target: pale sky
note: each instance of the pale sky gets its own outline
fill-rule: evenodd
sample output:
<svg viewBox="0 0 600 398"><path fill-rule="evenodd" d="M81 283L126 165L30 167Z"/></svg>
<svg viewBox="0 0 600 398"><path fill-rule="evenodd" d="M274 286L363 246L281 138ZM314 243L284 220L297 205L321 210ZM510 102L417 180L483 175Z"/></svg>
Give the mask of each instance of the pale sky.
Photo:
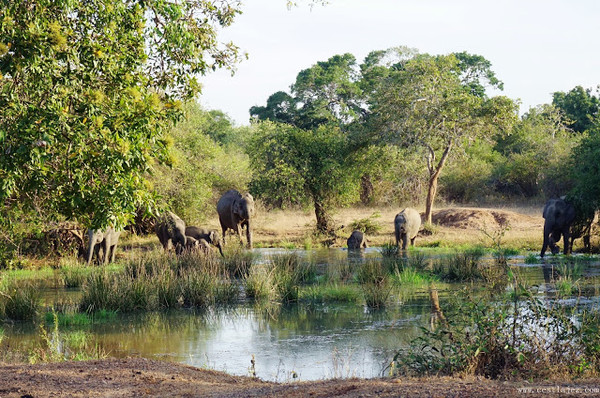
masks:
<svg viewBox="0 0 600 398"><path fill-rule="evenodd" d="M238 126L248 124L250 106L265 105L268 97L278 91L288 91L300 71L337 54L352 53L360 64L369 52L400 46L415 48L420 52L434 55L465 51L483 56L490 61L498 78L504 82L504 90L501 94L521 101L521 113L536 105L551 102L553 92L570 90L578 85L592 89L600 84L600 0L331 0L329 5L310 8L305 3L288 10L285 0L245 0L242 7L243 12L230 27L222 31L222 39L231 40L247 53L249 58L238 65L236 74L232 77L228 71L219 71L201 78L204 89L199 101L207 109L219 109L228 114Z"/></svg>

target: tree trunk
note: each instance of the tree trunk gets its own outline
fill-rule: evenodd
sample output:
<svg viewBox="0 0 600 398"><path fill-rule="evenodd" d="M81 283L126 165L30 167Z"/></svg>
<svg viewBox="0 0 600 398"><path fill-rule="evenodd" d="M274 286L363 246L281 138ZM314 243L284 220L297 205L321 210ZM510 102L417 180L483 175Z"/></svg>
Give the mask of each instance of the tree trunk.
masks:
<svg viewBox="0 0 600 398"><path fill-rule="evenodd" d="M322 233L327 234L331 233L333 230L332 220L326 208L321 201L315 199L314 202L316 219L317 221L317 230Z"/></svg>
<svg viewBox="0 0 600 398"><path fill-rule="evenodd" d="M371 176L368 174L364 174L361 178L361 185L360 198L363 205L367 205L371 202L373 195L374 188L371 180Z"/></svg>
<svg viewBox="0 0 600 398"><path fill-rule="evenodd" d="M430 161L428 161L428 167L430 174L428 185L428 191L426 200L425 219L425 223L432 223L432 213L433 205L437 192L437 188L439 176L442 170L449 155L450 151L452 147L452 142L448 142L446 147L438 163L434 168ZM429 151L432 153L434 152L431 150Z"/></svg>

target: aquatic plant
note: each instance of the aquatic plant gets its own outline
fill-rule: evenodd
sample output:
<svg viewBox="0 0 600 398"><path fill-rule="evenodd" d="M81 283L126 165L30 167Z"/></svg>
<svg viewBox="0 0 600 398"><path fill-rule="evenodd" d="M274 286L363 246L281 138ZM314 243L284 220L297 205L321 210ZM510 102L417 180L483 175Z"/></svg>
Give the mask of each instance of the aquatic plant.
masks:
<svg viewBox="0 0 600 398"><path fill-rule="evenodd" d="M0 315L11 320L26 321L30 321L35 319L41 310L41 297L39 287L30 281L20 281L10 278L3 283L0 292Z"/></svg>
<svg viewBox="0 0 600 398"><path fill-rule="evenodd" d="M413 341L409 349L397 352L394 359L394 367L398 373L422 375L473 375L505 379L517 377L524 378L544 378L559 374L574 377L586 374L597 375L600 370L600 318L597 311L564 306L556 302L550 303L537 297L531 289L516 281L510 293L476 299L462 291L445 311L445 321L430 329L422 328L422 335Z"/></svg>
<svg viewBox="0 0 600 398"><path fill-rule="evenodd" d="M356 278L362 289L366 305L370 308L380 308L384 307L389 296L391 290L389 282L390 276L381 261L367 260L359 266L357 273Z"/></svg>

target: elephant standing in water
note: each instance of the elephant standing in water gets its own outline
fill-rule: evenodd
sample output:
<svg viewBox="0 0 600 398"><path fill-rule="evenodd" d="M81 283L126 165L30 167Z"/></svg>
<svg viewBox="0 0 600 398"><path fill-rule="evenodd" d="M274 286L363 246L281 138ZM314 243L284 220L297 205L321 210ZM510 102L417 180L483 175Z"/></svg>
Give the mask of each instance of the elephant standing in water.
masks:
<svg viewBox="0 0 600 398"><path fill-rule="evenodd" d="M358 230L354 230L351 235L347 240L348 251L349 250L359 250L363 248L367 248L368 247L367 242L367 240L365 236L362 232Z"/></svg>
<svg viewBox="0 0 600 398"><path fill-rule="evenodd" d="M250 221L254 214L254 204L253 197L248 193L244 195L240 194L237 190L229 190L220 198L217 204L217 210L222 231L223 239L224 244L227 229L231 229L237 233L240 239L240 243L243 244L242 237L242 227L246 227L247 246L252 249L252 240L251 225Z"/></svg>
<svg viewBox="0 0 600 398"><path fill-rule="evenodd" d="M181 254L186 247L185 222L179 217L168 210L166 213L162 214L155 224L155 232L164 249L167 250L172 246L174 246L176 254Z"/></svg>
<svg viewBox="0 0 600 398"><path fill-rule="evenodd" d="M406 208L396 215L394 222L396 245L399 246L402 240L402 250L406 250L409 238L412 246L414 246L415 239L421 226L421 216L417 210L410 208Z"/></svg>
<svg viewBox="0 0 600 398"><path fill-rule="evenodd" d="M556 199L547 200L543 210L543 216L545 220L544 225L543 245L539 256L543 258L547 248L550 247L552 254L557 254L560 250L556 243L560 240L562 235L564 247L563 251L566 256L570 251L570 229L575 219L575 209L573 205L562 198Z"/></svg>
<svg viewBox="0 0 600 398"><path fill-rule="evenodd" d="M111 227L109 227L105 230L96 230L88 229L88 235L89 239L88 243L87 264L90 264L94 255L95 255L100 264L106 264L110 262L114 262L116 249L121 231L116 231ZM100 249L104 250L101 257L100 255Z"/></svg>

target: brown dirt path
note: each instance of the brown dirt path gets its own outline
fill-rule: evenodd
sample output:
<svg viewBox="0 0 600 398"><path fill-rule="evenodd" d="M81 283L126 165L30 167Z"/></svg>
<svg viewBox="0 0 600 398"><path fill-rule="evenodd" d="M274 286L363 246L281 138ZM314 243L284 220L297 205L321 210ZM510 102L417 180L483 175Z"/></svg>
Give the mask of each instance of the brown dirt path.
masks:
<svg viewBox="0 0 600 398"><path fill-rule="evenodd" d="M275 383L172 363L138 358L129 358L27 365L0 365L0 397L158 397L283 397L287 398L306 397L515 397L519 396L538 397L558 396L565 397L600 396L600 380L590 380L578 384L563 382L545 382L537 384L522 382L503 382L474 378L465 379L442 377L382 379L344 379L307 382ZM531 388L532 393L522 393L518 388Z"/></svg>

